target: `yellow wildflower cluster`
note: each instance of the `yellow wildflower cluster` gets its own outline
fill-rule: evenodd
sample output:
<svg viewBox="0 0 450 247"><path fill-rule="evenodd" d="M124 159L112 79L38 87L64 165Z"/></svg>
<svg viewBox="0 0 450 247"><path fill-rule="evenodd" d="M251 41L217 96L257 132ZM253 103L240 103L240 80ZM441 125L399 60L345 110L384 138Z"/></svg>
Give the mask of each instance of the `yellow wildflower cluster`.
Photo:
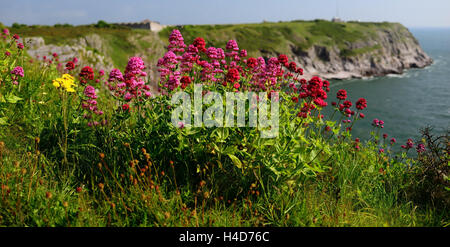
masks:
<svg viewBox="0 0 450 247"><path fill-rule="evenodd" d="M75 89L72 87L76 87L76 84L73 82L75 82L74 77L68 74L64 74L63 76L54 80L53 81L53 86L57 88L63 87L62 88L65 90L70 93L75 92Z"/></svg>

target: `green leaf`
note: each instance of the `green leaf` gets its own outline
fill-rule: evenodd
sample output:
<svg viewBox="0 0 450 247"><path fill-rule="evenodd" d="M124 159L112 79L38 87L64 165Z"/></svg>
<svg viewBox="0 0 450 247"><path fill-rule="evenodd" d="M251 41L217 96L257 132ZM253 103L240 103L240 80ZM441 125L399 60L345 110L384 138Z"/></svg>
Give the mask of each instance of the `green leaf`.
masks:
<svg viewBox="0 0 450 247"><path fill-rule="evenodd" d="M334 126L336 122L334 121L326 121L326 125L332 127Z"/></svg>
<svg viewBox="0 0 450 247"><path fill-rule="evenodd" d="M11 94L6 96L6 101L10 103L14 104L21 100L23 100L23 99L17 96Z"/></svg>
<svg viewBox="0 0 450 247"><path fill-rule="evenodd" d="M0 119L0 125L7 125L7 117L3 117L1 118Z"/></svg>
<svg viewBox="0 0 450 247"><path fill-rule="evenodd" d="M231 154L228 154L228 155L231 159L234 164L235 165L239 168L242 168L242 164L240 160L235 156Z"/></svg>

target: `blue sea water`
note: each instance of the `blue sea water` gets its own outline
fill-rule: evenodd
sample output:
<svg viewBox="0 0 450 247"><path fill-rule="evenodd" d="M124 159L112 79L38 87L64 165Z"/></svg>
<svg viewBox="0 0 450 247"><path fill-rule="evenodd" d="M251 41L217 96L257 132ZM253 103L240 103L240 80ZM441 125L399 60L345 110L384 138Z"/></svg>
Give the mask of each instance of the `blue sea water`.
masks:
<svg viewBox="0 0 450 247"><path fill-rule="evenodd" d="M383 77L353 80L331 81L328 103L336 100L335 96L338 89L346 89L350 100L354 102L361 97L367 98L368 106L364 111L366 118L357 122L353 128L353 136L365 139L369 138L372 128L371 123L374 118L382 119L385 124L380 134L387 133L390 137L395 137L400 144L404 144L408 138L419 139L420 135L419 129L431 125L437 133L443 133L450 128L450 28L444 29L410 29L424 50L434 61L432 65L423 69L411 69L400 75L390 75Z"/></svg>

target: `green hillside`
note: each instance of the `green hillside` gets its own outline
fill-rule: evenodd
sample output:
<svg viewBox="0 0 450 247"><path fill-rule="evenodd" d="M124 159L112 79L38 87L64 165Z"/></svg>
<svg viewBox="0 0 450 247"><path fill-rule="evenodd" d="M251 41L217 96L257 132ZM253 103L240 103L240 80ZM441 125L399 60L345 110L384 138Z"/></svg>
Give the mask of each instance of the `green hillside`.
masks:
<svg viewBox="0 0 450 247"><path fill-rule="evenodd" d="M181 31L185 39L185 43L190 44L197 37L203 37L207 42L207 46L223 47L229 39L235 39L241 48L247 50L250 56L266 56L284 53L289 55L300 54L314 45L328 47L337 46L341 51L341 56L352 56L380 49L380 46L371 46L354 49L348 47L349 43L368 40L375 37L379 31L389 30L408 31L401 24L393 23L371 23L355 22L337 23L321 20L314 21L299 21L270 23L223 25L196 25L174 26L168 27L157 34L146 30L131 29L126 27L114 26L99 27L98 25L73 26L69 25L41 26L32 26L16 25L12 27L11 31L25 37L39 36L44 38L46 44L65 45L71 45L74 39L80 38L90 34L99 34L107 43L108 50L104 54L111 58L116 66L124 67L128 57L138 54L143 54L148 62L155 63L157 58L161 56L164 50L162 44L167 42L168 35L175 27Z"/></svg>
<svg viewBox="0 0 450 247"><path fill-rule="evenodd" d="M224 46L229 39L235 39L240 46L240 48L247 49L250 55L255 56L270 54L278 54L282 53L289 54L293 52L292 48L302 51L306 50L314 44L328 47L337 46L341 49L347 49L347 43L365 40L373 38L379 30L404 28L401 24L391 23L363 23L357 22L337 23L320 20L315 21L301 21L270 23L252 24L224 25L188 25L181 27L169 27L159 33L160 37L165 41L173 28L179 28L183 35L186 43L190 43L197 37L203 37L208 41L208 45L219 47ZM356 53L364 52L364 49L359 49Z"/></svg>

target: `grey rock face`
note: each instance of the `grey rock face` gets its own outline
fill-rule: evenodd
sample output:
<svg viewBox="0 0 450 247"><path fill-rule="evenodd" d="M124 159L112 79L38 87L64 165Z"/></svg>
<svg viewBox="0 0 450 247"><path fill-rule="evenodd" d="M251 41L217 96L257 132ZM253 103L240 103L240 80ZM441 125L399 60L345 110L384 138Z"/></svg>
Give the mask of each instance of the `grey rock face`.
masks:
<svg viewBox="0 0 450 247"><path fill-rule="evenodd" d="M69 42L73 45L55 45L51 44L47 45L42 37L34 37L24 38L24 43L27 47L27 51L30 56L35 59L42 60L44 56L51 57L53 53L57 53L60 62L64 63L71 60L76 57L79 61L80 64L90 64L96 69L101 69L108 70L112 68L112 61L104 56L101 52L103 49L103 43L99 35L94 34Z"/></svg>
<svg viewBox="0 0 450 247"><path fill-rule="evenodd" d="M294 60L304 68L305 77L319 76L328 79L341 79L358 78L376 76L382 76L388 74L402 74L406 69L415 68L422 68L432 64L432 59L423 51L418 42L410 32L405 28L398 27L394 29L385 30L377 32L376 36L363 41L353 43L347 42L346 50L354 51L359 49L362 52L349 55L343 55L343 50L335 46L331 47L327 47L313 46L305 51L301 51L296 47L290 47L294 56Z"/></svg>

